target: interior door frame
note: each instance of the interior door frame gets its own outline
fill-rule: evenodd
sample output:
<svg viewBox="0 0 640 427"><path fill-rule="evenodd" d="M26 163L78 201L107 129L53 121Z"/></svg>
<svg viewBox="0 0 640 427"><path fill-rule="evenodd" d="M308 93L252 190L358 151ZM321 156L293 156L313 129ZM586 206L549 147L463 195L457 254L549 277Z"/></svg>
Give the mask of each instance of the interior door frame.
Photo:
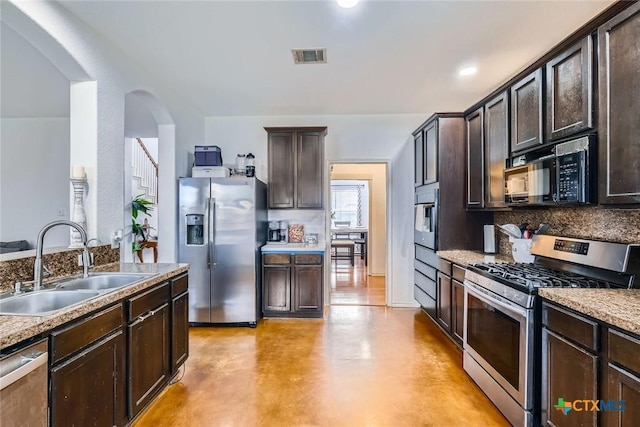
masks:
<svg viewBox="0 0 640 427"><path fill-rule="evenodd" d="M330 232L331 226L331 203L330 196L331 174L331 166L335 164L381 164L385 165L385 250L386 253L384 274L385 278L385 306L390 306L393 283L389 280L390 266L393 262L392 251L392 239L393 235L391 225L390 192L391 159L351 159L331 160L327 159L325 167L325 177L324 181L325 191L325 226L326 246L326 252L328 260L325 264L324 281L324 306L330 306L330 277L331 271L330 252L331 236ZM370 184L369 193L369 203L371 204L372 198ZM371 222L371 208L369 214L369 222ZM368 257L371 251L367 251Z"/></svg>

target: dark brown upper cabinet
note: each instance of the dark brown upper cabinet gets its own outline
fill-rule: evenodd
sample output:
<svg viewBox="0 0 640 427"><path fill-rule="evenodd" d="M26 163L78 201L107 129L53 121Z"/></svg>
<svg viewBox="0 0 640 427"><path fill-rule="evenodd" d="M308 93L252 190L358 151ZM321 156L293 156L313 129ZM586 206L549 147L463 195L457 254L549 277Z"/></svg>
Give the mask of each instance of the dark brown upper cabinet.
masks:
<svg viewBox="0 0 640 427"><path fill-rule="evenodd" d="M291 209L295 208L306 209L321 209L323 205L324 136L326 135L326 128L265 128L268 133L268 208L273 209Z"/></svg>
<svg viewBox="0 0 640 427"><path fill-rule="evenodd" d="M640 2L634 4L598 28L599 52L599 127L598 132L599 144L599 203L604 204L621 204L640 203L640 57Z"/></svg>
<svg viewBox="0 0 640 427"><path fill-rule="evenodd" d="M502 208L506 206L504 198L505 188L504 173L506 161L509 156L508 143L509 145L509 113L508 92L506 91L487 102L484 107L484 127L485 131L484 160L485 208Z"/></svg>
<svg viewBox="0 0 640 427"><path fill-rule="evenodd" d="M414 186L416 187L420 186L424 184L424 178L423 155L424 145L423 132L419 131L414 137L414 158L415 162L414 171Z"/></svg>
<svg viewBox="0 0 640 427"><path fill-rule="evenodd" d="M531 149L543 144L543 72L541 68L535 71L518 82L511 87L511 152L516 153Z"/></svg>
<svg viewBox="0 0 640 427"><path fill-rule="evenodd" d="M424 178L424 184L428 184L438 182L438 120L436 119L429 123L424 129L424 151L423 156Z"/></svg>
<svg viewBox="0 0 640 427"><path fill-rule="evenodd" d="M484 109L481 107L465 117L466 125L466 132L467 148L466 152L467 162L466 186L467 190L466 199L467 208L480 208L484 207Z"/></svg>
<svg viewBox="0 0 640 427"><path fill-rule="evenodd" d="M593 46L592 37L589 35L547 63L546 68L546 136L548 141L557 140L593 128Z"/></svg>

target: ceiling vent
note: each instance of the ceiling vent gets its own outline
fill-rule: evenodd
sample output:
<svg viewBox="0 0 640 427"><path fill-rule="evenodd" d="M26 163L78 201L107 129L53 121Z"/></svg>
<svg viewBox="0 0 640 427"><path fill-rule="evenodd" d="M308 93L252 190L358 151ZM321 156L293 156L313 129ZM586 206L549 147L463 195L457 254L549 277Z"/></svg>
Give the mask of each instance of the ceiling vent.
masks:
<svg viewBox="0 0 640 427"><path fill-rule="evenodd" d="M313 64L326 63L326 47L321 49L292 49L292 52L295 64Z"/></svg>

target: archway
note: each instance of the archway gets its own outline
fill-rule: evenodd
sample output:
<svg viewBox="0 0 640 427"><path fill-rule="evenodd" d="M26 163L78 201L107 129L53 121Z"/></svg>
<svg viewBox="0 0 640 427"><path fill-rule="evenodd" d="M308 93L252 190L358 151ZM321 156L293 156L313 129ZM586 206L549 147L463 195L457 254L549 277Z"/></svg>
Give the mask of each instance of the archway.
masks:
<svg viewBox="0 0 640 427"><path fill-rule="evenodd" d="M154 214L157 218L157 242L158 262L176 262L176 239L175 232L176 214L175 149L175 125L169 112L153 94L143 90L135 90L125 95L125 134L126 146L130 147L136 138L157 138L158 158L158 178L157 183L158 197ZM131 185L132 179L132 151L126 148L123 166L125 177L124 195L125 203L124 227L127 237L121 251L121 259L128 262L134 261L131 247L133 240L131 233L131 206L129 202L138 194L133 194Z"/></svg>

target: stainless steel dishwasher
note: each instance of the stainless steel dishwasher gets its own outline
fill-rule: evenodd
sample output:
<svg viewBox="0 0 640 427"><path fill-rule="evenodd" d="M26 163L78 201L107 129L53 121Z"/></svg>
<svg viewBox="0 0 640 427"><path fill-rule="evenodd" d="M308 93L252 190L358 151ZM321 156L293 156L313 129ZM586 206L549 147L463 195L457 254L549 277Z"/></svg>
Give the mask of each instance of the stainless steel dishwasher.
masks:
<svg viewBox="0 0 640 427"><path fill-rule="evenodd" d="M48 385L48 365L47 340L45 339L16 349L7 353L0 352L0 410L2 427L25 426L34 427L47 426L48 418L48 401L47 397Z"/></svg>

